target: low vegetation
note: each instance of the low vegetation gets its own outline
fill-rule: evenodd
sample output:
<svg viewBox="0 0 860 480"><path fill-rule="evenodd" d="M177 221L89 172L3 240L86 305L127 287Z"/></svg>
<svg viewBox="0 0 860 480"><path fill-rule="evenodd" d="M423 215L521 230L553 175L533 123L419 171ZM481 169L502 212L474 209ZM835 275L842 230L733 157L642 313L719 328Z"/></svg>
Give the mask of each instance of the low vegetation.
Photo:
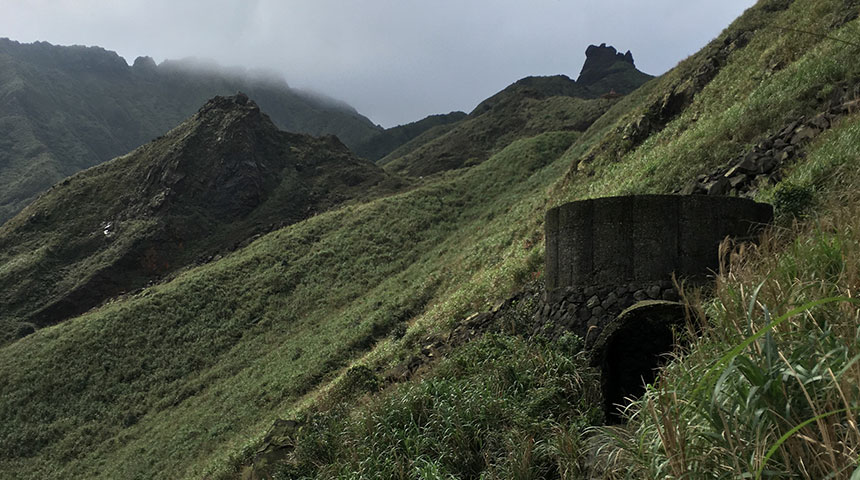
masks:
<svg viewBox="0 0 860 480"><path fill-rule="evenodd" d="M784 166L782 183L758 185L756 198L777 204L778 221L758 246L726 246L727 266L710 288L685 292L692 319L707 319L701 335L676 353L644 395L627 406L627 425L602 427L593 402L593 373L583 365L575 338L553 343L533 336L530 329L503 329L463 345L404 384L387 384L377 375L420 351L427 336L445 335L471 313L486 310L541 274L543 214L548 207L573 199L627 193L669 193L686 181L723 165L794 119L825 109L835 84L855 86L860 75L853 46L801 31L820 32L839 38L857 36L856 2L839 0L760 1L702 51L623 99L607 99L585 131L535 132L501 146L471 167L439 172L411 191L330 211L269 234L222 259L0 348L0 469L25 478L238 478L276 419L294 419L303 426L290 455L275 470L280 478L810 478L850 478L858 468L859 322L856 299L860 253L857 159L860 154L860 117L854 112L806 145L793 163ZM534 120L566 110L552 99L534 104ZM707 81L688 83L704 65L711 65Z"/></svg>
<svg viewBox="0 0 860 480"><path fill-rule="evenodd" d="M507 334L493 334L472 342L438 365L430 376L390 389L348 410L343 402L333 409L305 415L290 460L276 471L275 478L487 478L508 479L531 478L580 478L586 467L580 452L583 446L585 428L599 422L602 416L591 372L581 358L561 344L529 341Z"/></svg>
<svg viewBox="0 0 860 480"><path fill-rule="evenodd" d="M855 478L859 470L860 438L856 420L860 404L860 301L856 297L860 273L860 232L856 164L860 139L860 119L856 118L830 134L809 156L809 164L794 171L790 180L816 186L817 206L799 220L792 210L783 211L782 223L773 228L756 249L731 252L731 268L719 276L713 293L708 296L693 295L687 300L700 317L707 318L707 328L689 351L679 353L648 392L628 408L629 423L624 427L594 429L606 442L600 456L608 478L674 478L703 476L707 471L719 478L733 478L744 473L749 478Z"/></svg>

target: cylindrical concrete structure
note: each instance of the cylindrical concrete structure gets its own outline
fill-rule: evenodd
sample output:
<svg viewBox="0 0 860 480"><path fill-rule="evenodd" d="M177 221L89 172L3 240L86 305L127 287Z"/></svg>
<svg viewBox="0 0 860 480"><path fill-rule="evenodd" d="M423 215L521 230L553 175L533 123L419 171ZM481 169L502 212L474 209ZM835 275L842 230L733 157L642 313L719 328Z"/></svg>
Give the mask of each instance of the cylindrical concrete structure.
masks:
<svg viewBox="0 0 860 480"><path fill-rule="evenodd" d="M772 221L774 211L770 205L734 197L663 195L638 195L593 199L569 203L549 210L546 216L546 284L548 301L553 301L556 293L568 287L580 287L592 285L619 285L628 283L667 280L673 273L682 278L700 279L718 268L718 246L725 237L747 238L756 233L760 227Z"/></svg>

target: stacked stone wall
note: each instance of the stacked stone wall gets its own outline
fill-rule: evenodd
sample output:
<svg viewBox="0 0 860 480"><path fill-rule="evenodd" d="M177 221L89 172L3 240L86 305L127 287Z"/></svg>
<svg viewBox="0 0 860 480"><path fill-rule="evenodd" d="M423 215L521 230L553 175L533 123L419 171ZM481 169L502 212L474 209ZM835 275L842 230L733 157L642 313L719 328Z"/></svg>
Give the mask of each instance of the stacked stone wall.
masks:
<svg viewBox="0 0 860 480"><path fill-rule="evenodd" d="M540 310L538 332L553 337L569 330L585 338L587 344L594 340L604 327L626 308L642 300L678 300L678 294L672 282L673 276L689 283L701 282L719 268L719 245L727 237L746 239L757 233L761 227L772 220L772 206L741 198L669 195L640 195L596 199L569 203L548 211L546 221L546 295Z"/></svg>
<svg viewBox="0 0 860 480"><path fill-rule="evenodd" d="M640 301L651 300L660 300L675 301L679 300L679 295L671 280L646 282L634 282L618 285L609 285L569 286L557 292L552 301L546 298L541 302L538 314L539 319L535 333L552 338L557 338L567 332L572 332L582 337L589 346L604 328L624 310Z"/></svg>

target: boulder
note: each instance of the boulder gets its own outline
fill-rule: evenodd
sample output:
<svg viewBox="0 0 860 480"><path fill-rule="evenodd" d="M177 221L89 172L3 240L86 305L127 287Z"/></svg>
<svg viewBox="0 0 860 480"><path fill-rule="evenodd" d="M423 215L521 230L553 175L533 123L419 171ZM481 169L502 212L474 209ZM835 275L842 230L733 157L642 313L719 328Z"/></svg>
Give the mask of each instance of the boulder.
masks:
<svg viewBox="0 0 860 480"><path fill-rule="evenodd" d="M729 189L730 185L729 181L725 177L721 177L705 185L706 195L723 195L727 193Z"/></svg>
<svg viewBox="0 0 860 480"><path fill-rule="evenodd" d="M790 141L791 145L798 145L814 138L822 131L813 126L804 125L797 129L792 136Z"/></svg>

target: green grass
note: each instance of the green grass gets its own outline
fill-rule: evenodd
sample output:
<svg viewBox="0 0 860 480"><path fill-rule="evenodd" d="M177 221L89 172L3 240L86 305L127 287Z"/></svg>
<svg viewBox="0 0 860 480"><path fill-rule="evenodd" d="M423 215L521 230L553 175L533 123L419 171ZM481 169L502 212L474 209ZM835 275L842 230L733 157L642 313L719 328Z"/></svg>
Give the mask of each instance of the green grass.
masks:
<svg viewBox="0 0 860 480"><path fill-rule="evenodd" d="M530 137L546 131L584 131L604 113L616 100L596 98L580 98L562 95L552 96L540 95L516 88L516 84L497 94L500 98L484 111L480 107L468 117L448 128L428 130L425 143L420 145L408 144L378 162L391 172L415 177L431 175L443 171L479 164L517 139Z"/></svg>
<svg viewBox="0 0 860 480"><path fill-rule="evenodd" d="M591 372L581 358L555 344L540 344L509 335L490 335L466 346L438 365L430 376L391 389L350 410L338 408L308 415L295 441L296 450L275 478L493 478L504 479L579 478L585 467L579 452L585 427L599 421L601 417Z"/></svg>
<svg viewBox="0 0 860 480"><path fill-rule="evenodd" d="M646 88L631 95L640 97L640 104L629 108L626 114L611 110L620 119L614 131L598 121L595 131L586 132L586 138L609 131L586 155L592 159L579 171L571 174L560 200L576 198L648 192L668 193L678 186L679 179L690 179L719 167L751 148L756 141L777 131L800 116L819 111L825 101L822 92L830 85L855 78L860 72L856 63L845 60L854 54L854 47L812 35L790 33L767 26L771 24L787 24L812 31L826 31L832 12L841 7L840 2L794 2L789 9L776 15L761 12L758 6L733 23L715 42L734 32L754 29L755 33L747 46L731 54L729 62L680 115L633 150L626 153L622 146L623 126L641 115L642 108L660 98L683 78L679 76L696 65L712 47L707 47L662 77L647 84ZM856 37L857 22L852 22L833 32L834 36ZM566 156L573 163L579 163L582 153L575 150ZM781 70L772 71L770 66L776 63L785 65ZM583 181L586 174L595 176Z"/></svg>
<svg viewBox="0 0 860 480"><path fill-rule="evenodd" d="M209 469L231 469L231 449L264 428L270 417L282 414L304 395L396 327L427 308L435 318L446 317L452 321L465 312L481 307L516 282L513 273L499 279L485 270L510 271L503 258L534 267L536 258L519 243L509 244L519 225L508 220L522 208L542 209L523 199L555 177L546 165L561 154L574 139L574 134L558 133L516 143L467 175L404 194L330 212L267 236L219 262L187 272L175 280L56 327L46 329L0 350L4 371L1 390L15 392L0 405L3 468L39 476L81 477L98 475L108 478L135 476L137 471L171 472L171 476L196 478ZM489 216L509 230L488 235L481 234ZM457 263L457 269L439 270L440 257ZM73 356L72 351L88 351L86 358Z"/></svg>
<svg viewBox="0 0 860 480"><path fill-rule="evenodd" d="M856 296L860 274L860 228L856 185L860 179L855 170L839 167L856 161L856 143L860 138L860 119L854 118L835 129L809 152L809 161L793 170L791 178L797 181L829 164L828 174L817 179L818 205L805 221L774 229L757 250L734 253L730 270L719 277L712 299L692 300L692 306L708 317L708 327L689 352L681 354L665 370L657 384L630 409L630 426L600 432L611 439L604 455L609 478L658 478L683 474L692 478L735 478L742 473L757 478L847 478L857 469L860 438L856 423L860 400L860 371L856 362L860 355L860 310Z"/></svg>
<svg viewBox="0 0 860 480"><path fill-rule="evenodd" d="M463 112L456 111L447 114L431 115L420 120L391 128L378 132L352 148L356 154L371 161L375 162L387 156L402 146L434 129L442 129L464 119L467 115Z"/></svg>
<svg viewBox="0 0 860 480"><path fill-rule="evenodd" d="M366 201L397 189L396 180L369 162L357 159L337 140L281 132L259 111L224 98L213 102L166 135L122 157L74 175L49 190L17 216L0 227L0 319L0 342L11 341L17 328L30 322L43 326L83 312L116 295L135 290L208 257L228 251L256 234L294 222L348 201ZM255 152L252 168L238 162L236 152ZM53 313L43 314L39 310L58 306Z"/></svg>
<svg viewBox="0 0 860 480"><path fill-rule="evenodd" d="M579 477L586 443L581 430L593 417L564 380L589 376L557 346L510 336L491 337L463 348L423 379L338 404L337 390L348 384L350 366L388 367L411 355L429 334L444 334L469 314L486 309L541 272L543 215L548 207L573 199L630 192L659 193L723 163L796 116L814 111L826 85L856 77L852 48L817 37L765 28L768 21L823 32L845 2L796 0L785 10L764 12L765 1L734 23L727 33L750 29L757 32L681 114L635 148L621 138L626 125L687 78L722 39L617 103L583 133L544 133L510 142L477 166L440 174L409 192L328 212L265 236L218 262L184 272L175 279L0 349L0 468L24 478L233 478L276 418L306 418L316 425L292 465L311 476L346 476L365 468L416 479L483 473L488 478ZM732 357L724 356L772 320L813 300L857 294L860 251L856 165L860 132L856 117L819 137L787 172L788 181L813 193L800 224L786 216L760 248L735 252L730 269L712 290L689 296L692 307L707 314L710 325L688 351L679 352L645 396L630 408L630 426L596 431L605 478L737 478L745 474L821 478L834 471L844 477L855 468L859 441L853 412L858 398L858 317L853 303L829 303L792 316ZM536 129L548 127L541 120L566 111L543 103L531 110ZM858 28L856 20L831 34L848 36ZM719 358L732 358L724 370L713 367ZM535 413L544 392L554 399ZM761 199L776 198L776 190L763 189ZM409 325L402 339L391 335ZM378 443L364 441L379 431Z"/></svg>

